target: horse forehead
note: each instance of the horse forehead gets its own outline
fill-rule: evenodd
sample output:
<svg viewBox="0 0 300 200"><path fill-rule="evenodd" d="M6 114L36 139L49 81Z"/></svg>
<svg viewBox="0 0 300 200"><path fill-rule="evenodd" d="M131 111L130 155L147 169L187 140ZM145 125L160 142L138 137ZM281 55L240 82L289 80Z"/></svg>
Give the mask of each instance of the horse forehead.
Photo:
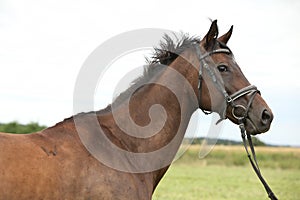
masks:
<svg viewBox="0 0 300 200"><path fill-rule="evenodd" d="M225 64L233 65L237 65L237 62L236 62L234 57L232 53L228 54L229 53L215 53L217 54L213 54L211 55L216 64L222 63L223 62Z"/></svg>

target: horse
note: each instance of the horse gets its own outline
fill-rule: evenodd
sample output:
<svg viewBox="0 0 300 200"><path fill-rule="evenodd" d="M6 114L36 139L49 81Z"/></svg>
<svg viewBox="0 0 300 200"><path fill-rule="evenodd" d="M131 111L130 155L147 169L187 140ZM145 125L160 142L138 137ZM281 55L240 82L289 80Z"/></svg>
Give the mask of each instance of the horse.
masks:
<svg viewBox="0 0 300 200"><path fill-rule="evenodd" d="M217 19L211 23L210 28L203 39L184 35L177 42L166 36L160 47L155 50L153 57L145 71L126 91L122 93L106 108L102 110L76 114L44 130L30 134L18 134L0 133L0 200L48 199L75 200L109 199L120 200L150 200L158 184L168 169L179 148L192 115L198 109L218 113L221 120L228 119L237 125L242 120L247 132L253 135L263 133L269 130L273 117L273 113L255 86L251 85L242 72L227 44L232 34L233 25L227 33L219 37ZM99 150L100 158L97 158L86 143L92 144L93 147L104 146ZM94 139L94 135L102 135L103 140ZM114 154L113 148L125 153Z"/></svg>

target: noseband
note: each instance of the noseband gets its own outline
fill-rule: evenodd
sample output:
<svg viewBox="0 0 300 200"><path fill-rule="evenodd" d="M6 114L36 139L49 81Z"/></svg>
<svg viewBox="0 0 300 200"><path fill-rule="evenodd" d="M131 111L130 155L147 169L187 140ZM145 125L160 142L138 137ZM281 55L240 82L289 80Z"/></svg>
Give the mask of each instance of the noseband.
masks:
<svg viewBox="0 0 300 200"><path fill-rule="evenodd" d="M232 52L228 49L216 49L206 53L202 55L200 48L199 43L195 43L195 47L198 58L200 62L199 73L198 91L199 93L199 108L206 114L212 113L200 108L201 93L203 76L203 67L207 71L209 75L216 87L222 94L224 98L225 106L223 112L220 113L220 118L217 122L217 124L222 121L226 119L226 113L229 107L231 107L231 112L233 117L238 121L244 146L248 157L251 164L255 172L262 183L265 189L268 194L268 197L272 200L277 200L277 198L270 188L267 183L264 179L261 173L258 165L254 148L250 134L246 132L245 127L245 122L248 117L248 113L250 108L257 93L260 94L260 92L255 85L251 85L247 86L241 89L230 95L227 92L225 88L223 83L218 80L215 73L211 67L206 63L205 59L213 54L222 53L229 54ZM246 95L250 97L246 106L240 104L236 104L235 101ZM246 140L246 135L252 154L252 158L249 152ZM238 114L237 112L238 108L244 112L242 114Z"/></svg>

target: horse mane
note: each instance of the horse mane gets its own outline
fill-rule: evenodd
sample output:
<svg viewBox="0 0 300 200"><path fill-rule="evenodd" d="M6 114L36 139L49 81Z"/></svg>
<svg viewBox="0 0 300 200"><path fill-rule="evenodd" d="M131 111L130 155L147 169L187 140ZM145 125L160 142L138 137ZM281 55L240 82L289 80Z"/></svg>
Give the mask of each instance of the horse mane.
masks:
<svg viewBox="0 0 300 200"><path fill-rule="evenodd" d="M160 47L156 48L154 48L154 52L152 58L153 59L149 62L151 66L151 64L160 63L164 65L168 65L172 63L180 54L188 48L189 48L195 43L199 43L200 39L197 37L191 37L187 34L181 33L182 34L178 37L177 35L173 34L173 35L175 39L172 39L170 35L164 34L163 39L160 43Z"/></svg>
<svg viewBox="0 0 300 200"><path fill-rule="evenodd" d="M174 33L172 33L173 38L169 35L165 34L160 42L159 47L154 47L153 55L149 58L146 57L146 63L144 66L144 70L142 75L131 82L131 86L126 90L118 95L111 104L110 104L105 108L98 111L92 111L79 113L74 116L65 119L61 122L57 123L55 126L67 121L73 120L73 117L78 117L83 115L94 114L92 113L100 114L104 114L108 112L111 112L112 106L117 106L129 98L131 94L138 91L140 86L148 83L155 75L160 73L169 65L183 52L187 49L191 47L195 43L200 43L200 37L190 36L187 34L181 33L179 37Z"/></svg>
<svg viewBox="0 0 300 200"><path fill-rule="evenodd" d="M198 43L200 42L200 38L192 36L191 38L188 34L181 33L179 37L173 33L174 39L170 36L166 34L163 36L163 40L160 41L159 47L154 47L154 51L151 57L149 58L146 57L146 65L144 65L144 70L142 75L131 82L131 86L127 90L123 92L118 96L117 96L110 106L109 104L105 109L98 111L99 113L110 111L111 109L111 105L117 106L129 98L131 94L132 94L138 90L140 86L147 84L155 75L160 73L169 65L183 52L187 49L191 47L195 42Z"/></svg>

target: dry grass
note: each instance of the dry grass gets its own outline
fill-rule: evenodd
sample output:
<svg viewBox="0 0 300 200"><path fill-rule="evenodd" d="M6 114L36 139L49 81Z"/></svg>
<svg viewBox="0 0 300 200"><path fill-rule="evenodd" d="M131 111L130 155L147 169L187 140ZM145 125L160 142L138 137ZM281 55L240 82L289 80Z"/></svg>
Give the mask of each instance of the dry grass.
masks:
<svg viewBox="0 0 300 200"><path fill-rule="evenodd" d="M211 146L192 145L190 146L186 146L181 148L178 154L179 155L175 163L183 163L198 164L204 166L210 165L227 166L245 166L249 164L246 152L243 146L225 146L221 145ZM261 167L271 168L276 169L300 169L300 148L278 147L255 147L258 162ZM198 154L201 153L201 156Z"/></svg>
<svg viewBox="0 0 300 200"><path fill-rule="evenodd" d="M264 152L281 153L300 153L300 148L292 147L279 147L263 146L254 147L257 152ZM242 146L234 145L236 146L220 145L215 145L213 148L213 152L214 150L217 151L219 150L224 151L245 151L244 147ZM201 149L201 145L190 145L188 148L189 150L196 151ZM186 148L185 146L184 148Z"/></svg>

